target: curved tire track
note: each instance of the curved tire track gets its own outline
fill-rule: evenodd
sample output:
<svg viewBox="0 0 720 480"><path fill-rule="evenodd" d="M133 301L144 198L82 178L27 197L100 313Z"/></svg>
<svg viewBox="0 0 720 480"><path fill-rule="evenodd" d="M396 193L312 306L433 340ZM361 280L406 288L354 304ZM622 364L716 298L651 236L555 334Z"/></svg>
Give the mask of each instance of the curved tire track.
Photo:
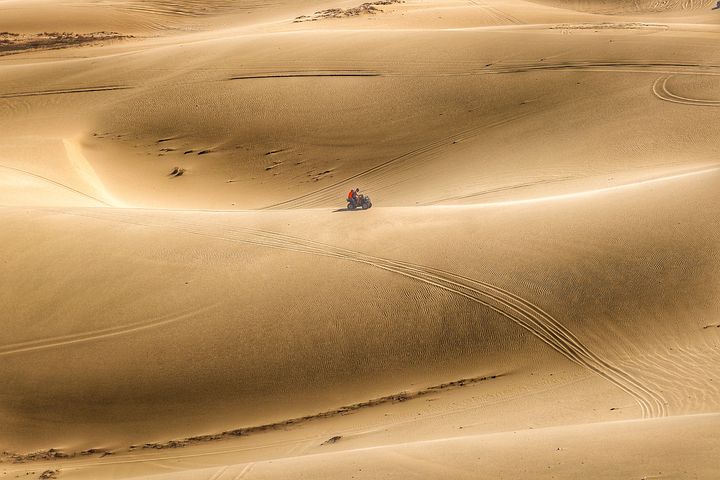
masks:
<svg viewBox="0 0 720 480"><path fill-rule="evenodd" d="M697 99L679 96L671 92L668 88L667 83L675 75L667 75L657 79L653 85L653 94L661 100L674 103L686 105L706 107L720 107L720 100Z"/></svg>
<svg viewBox="0 0 720 480"><path fill-rule="evenodd" d="M273 246L306 247L309 253L325 255L365 264L408 277L464 297L474 302L485 306L520 325L566 358L594 372L617 386L637 400L645 417L663 416L667 415L664 399L658 394L651 391L630 375L591 351L571 332L553 317L538 306L508 291L490 284L442 270L411 263L394 261L324 244L273 232L257 230L252 233L279 243Z"/></svg>
<svg viewBox="0 0 720 480"><path fill-rule="evenodd" d="M521 73L539 71L597 71L641 73L656 72L677 75L705 75L720 76L720 65L708 64L650 61L634 61L618 62L596 61L557 62L553 63L542 61L538 62L523 62L489 65L484 68L468 72L437 74L402 74L386 72L379 74L386 77L403 76L419 77L426 76L466 76ZM406 162L415 161L424 155L428 155L456 142L467 140L480 134L483 130L502 126L530 115L530 111L521 114L509 115L493 122L452 134L428 143L362 171L307 193L265 206L260 210L308 208L336 200L339 188L354 180L361 179L367 180L380 175L386 175L388 171ZM657 92L657 81L652 91L661 99L677 103L706 106L720 106L720 102L684 99L668 92L663 95ZM249 78L258 77L258 74L248 74ZM313 72L308 71L304 76L312 76ZM304 72L297 72L293 75L300 76Z"/></svg>
<svg viewBox="0 0 720 480"><path fill-rule="evenodd" d="M593 372L611 383L635 399L641 410L643 418L661 417L668 415L666 402L662 395L650 389L639 380L593 351L559 321L535 304L513 293L494 285L450 272L422 265L388 259L276 232L242 227L227 227L221 235L205 229L218 225L203 225L178 221L158 224L142 224L128 217L123 220L116 215L88 215L94 218L131 223L152 227L171 228L193 235L236 243L252 245L349 261L391 272L454 294L481 305L512 321L529 332L555 351L570 361Z"/></svg>

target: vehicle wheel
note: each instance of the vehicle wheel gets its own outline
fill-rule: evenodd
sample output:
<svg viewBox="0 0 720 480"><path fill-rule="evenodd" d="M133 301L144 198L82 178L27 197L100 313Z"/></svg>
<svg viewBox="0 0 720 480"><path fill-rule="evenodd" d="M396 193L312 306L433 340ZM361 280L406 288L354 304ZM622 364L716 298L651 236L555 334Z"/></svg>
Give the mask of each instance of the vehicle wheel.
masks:
<svg viewBox="0 0 720 480"><path fill-rule="evenodd" d="M369 205L367 203L363 203L361 207L362 207L363 210L369 208Z"/></svg>
<svg viewBox="0 0 720 480"><path fill-rule="evenodd" d="M348 204L347 208L349 209L347 210L354 210L356 208L355 205L351 204Z"/></svg>

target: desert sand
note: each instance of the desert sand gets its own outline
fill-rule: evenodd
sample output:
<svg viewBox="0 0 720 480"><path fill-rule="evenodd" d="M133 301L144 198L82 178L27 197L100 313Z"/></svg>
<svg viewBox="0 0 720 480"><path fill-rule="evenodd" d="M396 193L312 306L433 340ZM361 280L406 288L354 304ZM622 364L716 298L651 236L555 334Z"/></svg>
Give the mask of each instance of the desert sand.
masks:
<svg viewBox="0 0 720 480"><path fill-rule="evenodd" d="M720 231L720 13L710 1L526 0L278 1L1 0L0 10L0 478L204 480L381 478L720 479ZM345 211L345 194L357 186L372 196L371 210Z"/></svg>

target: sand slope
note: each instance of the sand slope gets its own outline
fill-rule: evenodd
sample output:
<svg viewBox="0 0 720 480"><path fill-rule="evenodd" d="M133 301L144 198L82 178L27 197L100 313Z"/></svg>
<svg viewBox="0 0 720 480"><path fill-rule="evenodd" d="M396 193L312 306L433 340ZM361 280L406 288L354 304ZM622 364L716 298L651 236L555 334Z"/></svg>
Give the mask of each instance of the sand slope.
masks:
<svg viewBox="0 0 720 480"><path fill-rule="evenodd" d="M76 2L0 1L0 30L28 35L45 31L116 32L114 40L35 47L0 55L0 306L3 312L0 356L0 471L14 477L59 470L60 478L437 478L580 478L712 478L720 474L716 461L720 350L720 222L720 167L716 137L720 74L716 19L707 2L626 2L416 1L374 6L378 11L353 15L355 2ZM345 192L356 185L371 194L375 207L365 212L343 211Z"/></svg>
<svg viewBox="0 0 720 480"><path fill-rule="evenodd" d="M712 478L718 470L707 461L706 454L716 450L718 421L717 414L656 420L648 422L619 422L535 430L407 444L399 446L372 448L213 468L179 474L164 474L148 477L157 480L169 478L254 478L258 479L287 478L335 478L339 475L355 478L430 478L445 474L453 478L535 478L577 478L584 475L596 478L650 478L655 477ZM672 437L689 439L681 444L672 441ZM691 466L678 468L678 463Z"/></svg>

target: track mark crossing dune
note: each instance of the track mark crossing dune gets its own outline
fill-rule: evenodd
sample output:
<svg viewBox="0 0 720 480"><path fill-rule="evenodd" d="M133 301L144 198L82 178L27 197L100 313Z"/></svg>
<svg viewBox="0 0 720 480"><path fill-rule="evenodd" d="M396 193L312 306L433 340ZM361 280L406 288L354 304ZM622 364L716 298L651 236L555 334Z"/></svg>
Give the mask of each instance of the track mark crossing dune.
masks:
<svg viewBox="0 0 720 480"><path fill-rule="evenodd" d="M112 205L98 198L74 188L67 185L43 176L21 169L4 165L0 165L0 169L4 169L32 177L55 186L99 203L99 204L111 207Z"/></svg>
<svg viewBox="0 0 720 480"><path fill-rule="evenodd" d="M466 141L479 135L484 131L502 126L529 116L530 112L506 114L491 122L458 132L448 136L437 139L365 170L308 193L264 207L263 209L289 209L306 208L328 202L336 202L337 194L337 189L352 180L362 179L367 180L378 179L387 176L388 172L400 168L407 170L412 165L429 155L433 154L454 143Z"/></svg>
<svg viewBox="0 0 720 480"><path fill-rule="evenodd" d="M83 87L68 89L46 90L25 92L21 92L4 94L0 94L0 98L13 98L37 96L59 95L68 94L90 93L95 92L101 92L132 89L134 87L128 86L119 85L115 86L105 86Z"/></svg>
<svg viewBox="0 0 720 480"><path fill-rule="evenodd" d="M306 208L324 205L336 201L336 189L353 180L362 179L366 181L378 180L382 177L386 177L388 172L400 168L406 169L420 159L439 151L455 142L465 141L479 135L485 130L500 127L531 115L530 112L507 114L491 122L440 138L378 164L313 191L265 206L261 209L289 209ZM510 74L537 71L562 71L569 70L623 72L668 72L679 75L707 75L720 76L720 65L651 61L606 62L602 61L554 62L541 62L509 63L493 65L471 72L458 73L457 75ZM677 97L670 100L680 103L687 101L694 105L719 106L720 102L684 99ZM388 76L406 76L406 74L383 73L377 75ZM313 76L312 72L302 72L302 76ZM419 75L407 74L407 76L434 76L426 74ZM258 77L253 74L248 74L248 78Z"/></svg>
<svg viewBox="0 0 720 480"><path fill-rule="evenodd" d="M273 72L231 76L229 80L271 79L288 78L301 78L324 77L377 77L382 75L382 73L370 71L299 71L295 72Z"/></svg>
<svg viewBox="0 0 720 480"><path fill-rule="evenodd" d="M198 17L210 15L216 15L237 10L248 10L274 4L268 1L242 2L240 6L235 4L239 3L231 0L185 0L181 1L173 0L130 0L132 1L123 2L119 5L111 5L119 10L144 15L156 15L172 17Z"/></svg>
<svg viewBox="0 0 720 480"><path fill-rule="evenodd" d="M486 2L479 0L469 0L470 4L471 4L482 9L490 15L492 19L499 24L513 24L517 25L525 23L516 17L505 12L491 5Z"/></svg>
<svg viewBox="0 0 720 480"><path fill-rule="evenodd" d="M653 85L653 94L658 98L664 101L686 105L706 107L720 107L720 100L698 99L680 96L673 93L668 89L668 81L675 75L668 75L658 78Z"/></svg>
<svg viewBox="0 0 720 480"><path fill-rule="evenodd" d="M548 62L544 61L530 62L507 62L490 66L477 73L483 73L506 74L536 71L561 71L568 70L591 71L650 72L655 72L673 74L691 74L720 75L720 65L710 64L653 61L649 60L608 61L595 60L571 61Z"/></svg>
<svg viewBox="0 0 720 480"><path fill-rule="evenodd" d="M474 203L474 207L492 207L516 205L556 201L604 193L683 178L693 176L716 172L720 169L720 164L706 165L696 170L682 171L672 174L640 179L626 183L620 183L611 186L552 195L510 200L503 200ZM559 177L499 187L482 191L442 198L419 204L421 206L439 205L443 202L478 197L499 192L516 190L546 184L565 182L590 177L569 176Z"/></svg>
<svg viewBox="0 0 720 480"><path fill-rule="evenodd" d="M169 325L207 312L218 306L215 304L179 313L173 313L150 319L117 326L77 333L0 346L0 357L25 353L34 352L66 346L96 341Z"/></svg>
<svg viewBox="0 0 720 480"><path fill-rule="evenodd" d="M96 173L94 169L84 156L79 145L68 139L64 139L63 144L65 151L66 157L73 172L84 182L84 186L89 187L95 192L94 196L79 189L53 179L22 169L5 165L0 165L0 169L16 172L42 181L43 182L81 196L108 207L121 207L125 206L121 201L116 198L109 192Z"/></svg>
<svg viewBox="0 0 720 480"><path fill-rule="evenodd" d="M564 182L578 178L573 176L561 176L556 178L551 178L502 186L475 192L445 197L426 202L418 203L418 206L425 206L434 205L455 200L462 200L480 197L497 193L516 190L541 185Z"/></svg>
<svg viewBox="0 0 720 480"><path fill-rule="evenodd" d="M257 64L257 70L253 69L230 76L225 80L238 80L284 78L341 77L423 78L466 77L501 74L514 74L541 71L548 72L578 71L626 73L661 73L671 75L720 75L720 64L685 63L654 60L633 60L619 61L597 60L560 60L542 59L533 61L503 61L489 64L473 61L438 63L416 62L410 61L402 63L407 69L403 71L398 71L395 64L380 61L364 62L359 60L354 62L355 66L365 64L364 68L349 70L342 67L347 63L339 60L327 65L325 69L321 68L286 70L287 64L279 65Z"/></svg>
<svg viewBox="0 0 720 480"><path fill-rule="evenodd" d="M343 260L366 265L405 277L457 295L488 308L522 327L568 360L597 374L634 398L640 407L643 418L667 416L666 402L662 395L646 387L641 381L595 353L561 323L537 305L513 293L489 283L476 280L450 272L417 264L392 260L275 232L234 226L223 226L223 230L218 234L217 225L206 225L176 221L163 221L151 224L138 222L137 218L115 211L111 212L64 213L85 216L102 220L126 222L150 227L175 229L187 234L242 244L253 245Z"/></svg>
<svg viewBox="0 0 720 480"><path fill-rule="evenodd" d="M254 467L256 463L252 462L254 463L248 463L234 478L233 476L233 480L240 480L248 475Z"/></svg>
<svg viewBox="0 0 720 480"><path fill-rule="evenodd" d="M211 476L209 480L220 480L228 469L230 467L228 466L223 466L219 468L215 474Z"/></svg>

